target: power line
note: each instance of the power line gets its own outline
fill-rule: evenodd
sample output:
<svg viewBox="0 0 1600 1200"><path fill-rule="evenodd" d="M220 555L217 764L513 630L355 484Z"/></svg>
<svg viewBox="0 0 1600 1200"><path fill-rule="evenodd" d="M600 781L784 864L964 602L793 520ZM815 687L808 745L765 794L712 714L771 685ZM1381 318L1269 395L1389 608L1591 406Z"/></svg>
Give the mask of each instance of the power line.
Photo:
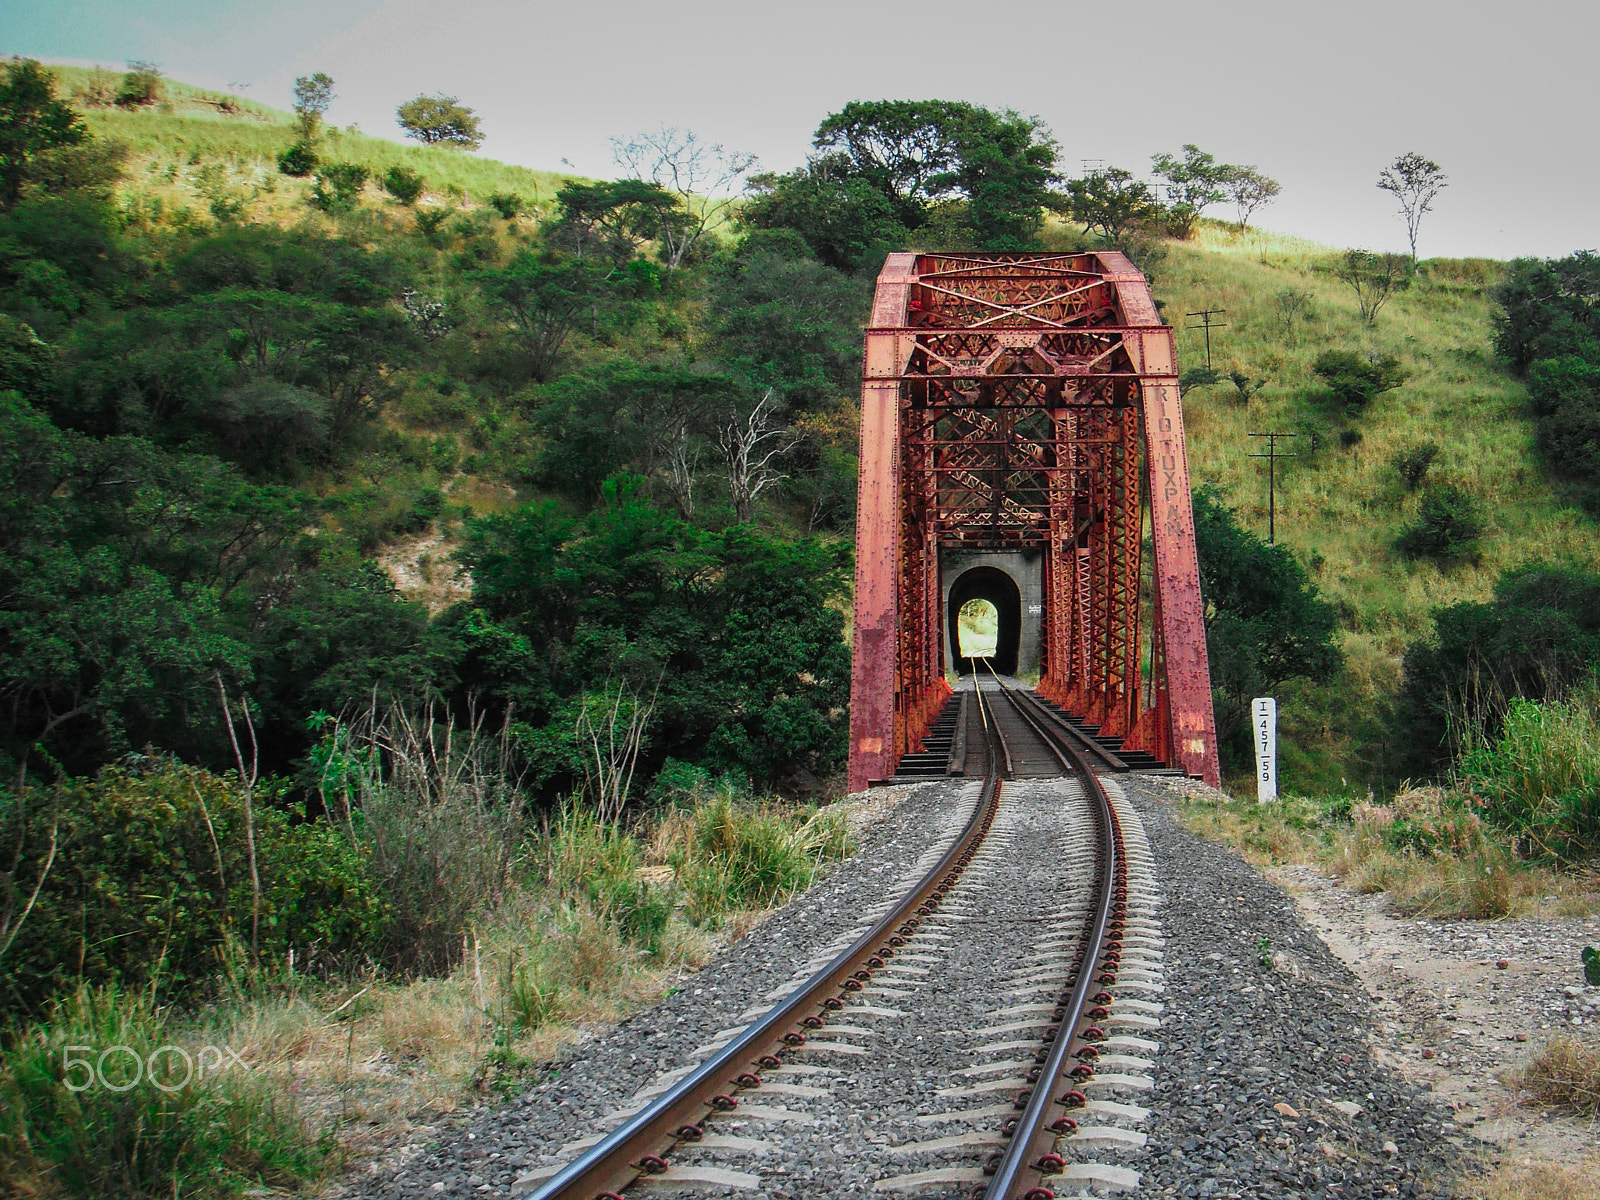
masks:
<svg viewBox="0 0 1600 1200"><path fill-rule="evenodd" d="M1294 438L1299 434L1273 431L1271 432L1251 432L1246 435L1252 437L1264 437L1268 439L1268 451L1264 453L1256 452L1249 452L1249 457L1266 457L1269 461L1269 544L1275 544L1275 460L1280 457L1296 457L1295 452L1280 452L1276 450L1276 441L1277 437Z"/></svg>
<svg viewBox="0 0 1600 1200"><path fill-rule="evenodd" d="M1210 332L1213 327L1224 327L1229 323L1221 322L1214 322L1211 318L1215 315L1226 313L1225 309L1208 309L1195 312L1187 312L1186 316L1197 316L1202 318L1202 323L1198 325L1191 325L1186 328L1203 328L1205 332L1206 365L1209 370L1212 365L1211 354L1212 350Z"/></svg>

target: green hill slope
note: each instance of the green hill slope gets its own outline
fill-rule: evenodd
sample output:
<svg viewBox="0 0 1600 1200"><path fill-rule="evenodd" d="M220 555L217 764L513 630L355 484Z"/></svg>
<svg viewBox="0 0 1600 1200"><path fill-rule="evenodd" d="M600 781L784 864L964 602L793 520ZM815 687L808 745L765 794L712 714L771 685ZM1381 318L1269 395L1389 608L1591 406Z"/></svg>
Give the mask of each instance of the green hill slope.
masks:
<svg viewBox="0 0 1600 1200"><path fill-rule="evenodd" d="M130 172L130 187L177 202L197 200L194 171L206 161L225 163L234 184L253 189L253 215L290 212L309 190L311 183L277 174L276 159L296 138L292 114L234 96L164 79L165 101L154 107L130 110L90 103L96 83L90 68L54 67L58 92L81 108L92 133L119 141L131 150L136 168ZM453 149L401 144L332 125L324 131L325 157L368 167L378 179L393 165L420 172L430 185L422 203L480 202L495 192L519 194L535 205L546 204L571 175L527 169Z"/></svg>
<svg viewBox="0 0 1600 1200"><path fill-rule="evenodd" d="M1248 432L1283 431L1300 435L1281 446L1299 456L1277 464L1277 536L1307 565L1321 592L1340 609L1347 669L1340 688L1296 691L1280 709L1299 786L1339 787L1339 774L1387 785L1379 737L1385 702L1399 682L1400 656L1407 644L1431 632L1430 613L1438 606L1486 598L1505 569L1531 561L1600 561L1600 529L1549 482L1538 455L1523 388L1495 358L1491 343L1491 287L1502 267L1486 260L1435 260L1422 263L1414 286L1394 297L1369 329L1362 321L1354 293L1331 273L1340 252L1282 236L1206 226L1192 243L1169 243L1153 268L1156 295L1178 332L1183 369L1204 365L1204 336L1185 313L1223 307L1227 326L1212 332L1214 366L1225 375L1233 368L1267 383L1245 404L1230 382L1188 391L1185 404L1192 472L1197 484L1218 486L1250 527L1266 536L1267 462L1247 456L1266 448ZM1440 448L1427 480L1457 482L1480 501L1489 524L1477 559L1450 566L1405 559L1393 546L1402 528L1416 519L1419 492L1407 489L1395 467L1395 458L1429 441ZM1310 365L1328 348L1398 357L1411 375L1401 387L1377 397L1358 417L1346 418ZM1287 291L1309 295L1309 315L1289 334L1274 299Z"/></svg>
<svg viewBox="0 0 1600 1200"><path fill-rule="evenodd" d="M1549 482L1536 451L1522 386L1493 357L1488 293L1503 267L1487 260L1429 260L1368 327L1353 294L1332 272L1341 252L1284 236L1203 222L1193 241L1159 243L1146 261L1158 299L1176 327L1184 369L1204 364L1204 342L1184 314L1204 308L1224 309L1226 326L1213 332L1213 364L1266 382L1246 403L1228 382L1188 390L1186 404L1192 472L1197 484L1218 487L1249 527L1266 534L1267 474L1251 432L1296 432L1278 469L1277 531L1340 612L1346 672L1328 686L1289 685L1280 697L1289 782L1306 790L1340 789L1344 780L1386 788L1398 784L1384 757L1386 705L1397 686L1404 647L1427 634L1435 607L1487 597L1502 571L1528 561L1600 561L1600 529ZM405 165L428 180L422 206L462 210L455 240L429 248L403 209L370 186L356 213L336 221L309 210L310 181L279 174L275 159L296 137L290 114L168 80L163 103L131 112L92 103L96 82L87 69L56 68L60 92L82 106L93 133L122 142L132 152L118 202L131 226L222 228L209 211L219 188L242 207L235 220L308 228L395 247L416 277L432 279L474 323L474 339L504 335L462 276L477 266L538 240L537 225L566 176L516 167L456 151L396 144L351 130L326 129L323 156L381 171ZM525 397L491 378L477 340L428 367L390 377L397 387L381 422L404 441L405 471L448 494L456 513L496 511L536 495L525 467L539 445ZM1404 559L1394 542L1420 504L1394 467L1396 458L1429 442L1439 447L1427 479L1458 484L1480 502L1489 523L1477 557L1451 566ZM615 338L578 332L575 368L617 356L694 358L714 341L701 283L678 291L658 315ZM1316 355L1329 349L1397 358L1410 375L1353 418L1338 408L1311 369ZM365 550L418 522L383 515L409 506L390 474L367 479L350 463L301 477L316 492L346 497L346 513L373 510ZM455 548L451 527L439 527L385 563L411 593L442 604L448 570L430 570ZM533 204L521 221L465 223L496 192L515 192ZM1279 301L1286 293L1304 296L1304 315L1286 325ZM1055 226L1049 234L1064 246L1081 242L1076 231ZM474 371L488 382L459 390L454 380ZM792 529L794 516L775 507L768 518Z"/></svg>

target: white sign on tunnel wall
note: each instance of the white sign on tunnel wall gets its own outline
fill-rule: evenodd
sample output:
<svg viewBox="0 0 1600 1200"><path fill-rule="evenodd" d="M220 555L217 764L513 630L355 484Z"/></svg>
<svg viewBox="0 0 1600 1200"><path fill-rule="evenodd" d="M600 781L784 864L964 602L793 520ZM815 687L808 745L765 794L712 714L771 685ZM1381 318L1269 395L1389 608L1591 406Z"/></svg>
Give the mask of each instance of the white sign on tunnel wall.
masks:
<svg viewBox="0 0 1600 1200"><path fill-rule="evenodd" d="M1252 705L1252 719L1255 747L1258 802L1264 803L1277 798L1276 763L1276 703L1274 698L1254 698Z"/></svg>

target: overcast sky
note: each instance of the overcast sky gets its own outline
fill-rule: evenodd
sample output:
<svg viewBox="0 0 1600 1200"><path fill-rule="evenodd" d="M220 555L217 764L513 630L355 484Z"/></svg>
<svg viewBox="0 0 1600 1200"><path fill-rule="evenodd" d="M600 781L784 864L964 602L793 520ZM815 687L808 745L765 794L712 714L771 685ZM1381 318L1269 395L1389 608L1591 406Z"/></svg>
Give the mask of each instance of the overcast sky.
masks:
<svg viewBox="0 0 1600 1200"><path fill-rule="evenodd" d="M1554 256L1600 245L1596 119L1600 112L1600 73L1593 66L1600 5L1527 0L1517 5L1409 0L1253 3L1235 0L979 3L812 0L808 3L478 0L0 0L0 51L111 64L148 57L175 77L286 108L294 76L324 70L337 80L330 120L394 138L394 107L420 92L454 93L483 116L485 155L534 167L614 175L607 138L671 123L758 156L768 169L789 170L803 160L818 120L851 99L934 97L965 100L1042 117L1060 142L1065 171L1091 158L1146 173L1150 154L1194 142L1226 162L1253 164L1283 182L1283 196L1257 223L1334 245L1403 250L1406 237L1390 196L1373 186L1380 168L1409 149L1438 161L1451 180L1421 229L1422 256Z"/></svg>

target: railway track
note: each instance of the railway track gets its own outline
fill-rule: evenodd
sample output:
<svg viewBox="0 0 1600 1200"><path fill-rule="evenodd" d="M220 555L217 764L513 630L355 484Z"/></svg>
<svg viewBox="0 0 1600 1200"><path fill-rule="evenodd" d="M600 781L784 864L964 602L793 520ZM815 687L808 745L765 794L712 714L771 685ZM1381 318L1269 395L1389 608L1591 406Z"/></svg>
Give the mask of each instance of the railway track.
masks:
<svg viewBox="0 0 1600 1200"><path fill-rule="evenodd" d="M751 1023L725 1032L704 1061L645 1090L619 1128L566 1147L577 1155L534 1188L533 1200L609 1200L652 1193L661 1185L760 1190L765 1179L815 1180L804 1196L860 1189L828 1182L829 1170L848 1180L852 1166L817 1168L807 1160L873 1157L871 1191L1043 1200L1093 1184L1128 1188L1138 1181L1128 1168L1096 1161L1095 1148L1139 1146L1142 1108L1106 1097L1149 1086L1149 1077L1129 1072L1156 1043L1107 1030L1157 1024L1160 952L1149 885L1129 882L1148 873L1141 846L1131 858L1123 827L1131 812L1111 799L1076 740L1055 729L1042 707L994 675L972 694L983 782L967 787L971 815L934 864L849 939L803 969L771 1007L742 1015ZM866 1131L865 1150L828 1142L812 1126Z"/></svg>

